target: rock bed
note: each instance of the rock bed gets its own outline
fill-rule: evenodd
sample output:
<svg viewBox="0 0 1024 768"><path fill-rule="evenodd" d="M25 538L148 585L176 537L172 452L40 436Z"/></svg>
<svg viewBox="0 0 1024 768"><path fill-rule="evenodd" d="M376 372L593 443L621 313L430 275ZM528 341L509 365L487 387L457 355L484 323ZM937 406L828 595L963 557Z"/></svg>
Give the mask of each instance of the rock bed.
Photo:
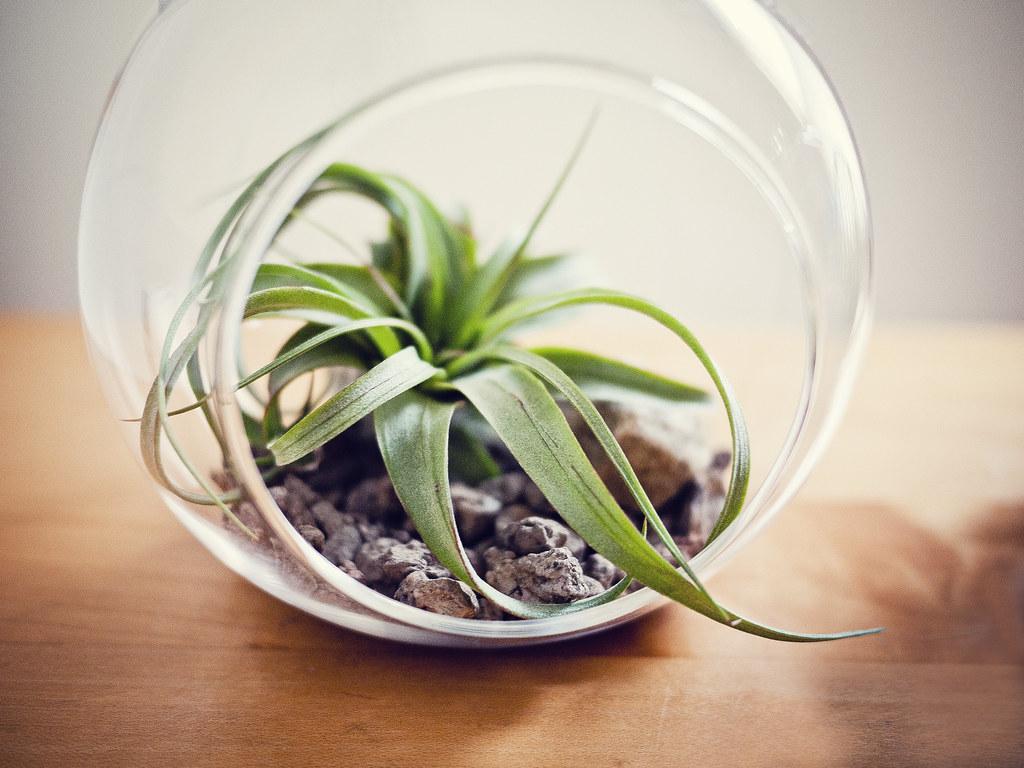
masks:
<svg viewBox="0 0 1024 768"><path fill-rule="evenodd" d="M325 445L314 464L275 481L269 490L286 517L311 546L351 577L396 600L432 612L458 617L498 620L512 618L464 584L439 563L419 537L396 496L366 424ZM535 485L507 456L498 456L506 471L475 486L456 481L450 485L458 530L474 567L495 589L528 602L564 603L600 594L624 575L565 525ZM637 415L636 409L604 403L601 410L682 552L691 557L703 546L722 505L729 454L711 454L685 425L669 424L657 412ZM617 484L599 459L594 466L623 506L639 524L640 516L621 483ZM266 533L256 507L246 500L235 505L235 514L266 541ZM600 457L581 433L581 443L593 459ZM652 536L656 549L671 561L667 548Z"/></svg>

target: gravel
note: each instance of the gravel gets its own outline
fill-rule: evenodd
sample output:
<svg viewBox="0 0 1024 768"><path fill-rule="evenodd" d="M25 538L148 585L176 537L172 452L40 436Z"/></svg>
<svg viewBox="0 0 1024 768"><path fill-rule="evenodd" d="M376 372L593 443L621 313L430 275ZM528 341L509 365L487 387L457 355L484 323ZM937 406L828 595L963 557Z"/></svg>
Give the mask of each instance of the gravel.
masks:
<svg viewBox="0 0 1024 768"><path fill-rule="evenodd" d="M441 615L488 620L513 619L453 576L425 546L403 508L384 469L370 429L358 429L321 448L311 469L287 475L269 490L274 501L307 542L348 576L401 602ZM454 514L470 563L483 578L500 592L528 602L564 603L600 594L625 576L611 561L593 550L560 518L534 483L505 456L506 471L475 486L455 481L451 485ZM730 457L727 451L711 454L690 425L681 427L658 413L602 403L600 408L681 550L689 557L701 549L723 505ZM630 498L581 432L578 436L598 470L625 509L640 523ZM268 534L256 507L248 500L237 502L232 511L258 536L261 546L268 546ZM672 559L663 543L652 538L652 545L667 559ZM230 475L217 482L228 488Z"/></svg>

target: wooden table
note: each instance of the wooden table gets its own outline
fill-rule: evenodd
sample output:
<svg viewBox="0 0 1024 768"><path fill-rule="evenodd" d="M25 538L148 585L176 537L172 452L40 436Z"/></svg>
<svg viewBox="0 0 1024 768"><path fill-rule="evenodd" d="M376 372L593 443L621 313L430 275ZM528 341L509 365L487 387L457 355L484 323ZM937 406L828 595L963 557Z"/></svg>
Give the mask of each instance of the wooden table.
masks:
<svg viewBox="0 0 1024 768"><path fill-rule="evenodd" d="M887 624L888 632L875 638L813 646L775 644L733 633L674 606L604 636L524 652L451 652L390 644L338 630L274 601L220 566L172 520L131 458L99 396L74 320L9 317L0 320L0 345L5 363L0 381L0 461L5 483L0 512L0 765L247 765L289 763L340 766L819 766L823 765L1020 766L1024 755L1024 329L958 327L878 331L852 409L828 456L799 499L712 584L721 600L773 624L814 629Z"/></svg>

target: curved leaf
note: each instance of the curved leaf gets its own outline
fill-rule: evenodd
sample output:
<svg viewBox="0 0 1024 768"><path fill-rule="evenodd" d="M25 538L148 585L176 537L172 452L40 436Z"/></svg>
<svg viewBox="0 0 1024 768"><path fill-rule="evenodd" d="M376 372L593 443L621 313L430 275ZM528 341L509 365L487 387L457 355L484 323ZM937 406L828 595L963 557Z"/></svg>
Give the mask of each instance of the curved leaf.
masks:
<svg viewBox="0 0 1024 768"><path fill-rule="evenodd" d="M568 375L552 362L536 354L509 346L501 346L494 351L493 358L505 362L521 365L539 376L563 395L580 414L617 470L628 490L663 543L690 579L713 605L717 605L688 563L688 558L681 551L648 497L627 457L608 426L594 405Z"/></svg>
<svg viewBox="0 0 1024 768"><path fill-rule="evenodd" d="M371 317L371 313L351 299L333 292L305 286L291 286L269 288L251 293L247 300L244 313L244 320L264 315L285 315L324 325L332 325L340 319L345 321ZM381 355L387 357L402 348L391 328L372 328L366 332L380 351Z"/></svg>
<svg viewBox="0 0 1024 768"><path fill-rule="evenodd" d="M591 398L617 400L639 395L673 403L694 402L706 402L710 395L704 390L616 360L580 350L557 347L543 347L530 350L535 354L555 365Z"/></svg>
<svg viewBox="0 0 1024 768"><path fill-rule="evenodd" d="M463 347L469 344L483 319L492 311L518 267L525 257L526 250L579 158L595 125L598 114L596 108L591 115L570 156L551 190L520 241L501 246L472 276L465 288L456 298L455 303L447 317L446 334L455 347Z"/></svg>
<svg viewBox="0 0 1024 768"><path fill-rule="evenodd" d="M370 369L351 384L332 396L267 446L278 465L289 464L301 458L330 440L392 398L420 384L439 373L439 369L423 361L412 347L407 347Z"/></svg>
<svg viewBox="0 0 1024 768"><path fill-rule="evenodd" d="M373 306L378 314L388 314L393 310L398 311L405 306L393 287L376 267L371 267L348 264L321 262L303 263L305 268L328 276L350 287L366 298ZM402 307L396 306L396 300L400 303Z"/></svg>
<svg viewBox="0 0 1024 768"><path fill-rule="evenodd" d="M524 258L515 265L504 288L495 303L495 308L499 308L528 295L537 293L537 289L542 285L549 291L562 286L566 281L564 275L571 272L572 258L567 254L553 254Z"/></svg>
<svg viewBox="0 0 1024 768"><path fill-rule="evenodd" d="M747 620L712 603L694 584L659 555L616 503L588 460L555 401L537 378L519 366L500 365L483 369L452 382L484 416L508 447L519 463L565 520L595 549L642 583L707 617L745 632L772 639L801 642L821 641L866 634L877 630L830 634L805 634L776 629Z"/></svg>
<svg viewBox="0 0 1024 768"><path fill-rule="evenodd" d="M449 242L444 230L446 223L424 200L420 194L404 181L372 173L348 164L334 163L321 174L321 178L335 184L338 191L358 192L374 200L388 211L401 225L407 239L407 263L405 267L405 302L410 306L422 306L424 326L429 336L437 330L444 307L447 287L451 276Z"/></svg>
<svg viewBox="0 0 1024 768"><path fill-rule="evenodd" d="M381 452L399 498L424 541L438 560L456 576L507 612L522 618L546 618L584 610L613 600L629 585L628 577L598 596L566 604L527 603L502 593L479 576L470 563L458 535L448 480L448 445L450 424L455 404L441 402L415 392L408 392L393 399L376 411L374 421Z"/></svg>
<svg viewBox="0 0 1024 768"><path fill-rule="evenodd" d="M586 289L525 299L511 304L494 314L485 322L480 339L481 344L494 340L519 323L545 313L576 305L599 304L619 307L647 316L673 333L688 346L710 376L724 405L729 422L732 439L732 463L730 483L723 509L708 538L708 544L719 536L738 516L746 496L750 470L750 455L749 438L742 412L729 384L710 356L690 330L669 313L641 298L620 292L598 289ZM459 361L449 367L449 373L454 376L459 367L471 364L474 355L469 355L465 362Z"/></svg>

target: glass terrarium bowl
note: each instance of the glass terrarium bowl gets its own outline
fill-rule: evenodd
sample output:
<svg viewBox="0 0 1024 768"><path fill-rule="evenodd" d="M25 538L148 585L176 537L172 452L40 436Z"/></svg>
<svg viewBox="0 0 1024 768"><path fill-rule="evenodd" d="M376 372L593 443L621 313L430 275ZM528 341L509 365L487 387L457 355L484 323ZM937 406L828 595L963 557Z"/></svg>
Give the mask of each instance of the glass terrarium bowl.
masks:
<svg viewBox="0 0 1024 768"><path fill-rule="evenodd" d="M751 429L753 474L747 503L735 524L691 561L705 579L738 551L795 492L821 452L846 401L870 319L871 248L868 206L855 144L838 100L812 54L776 14L755 1L447 0L294 0L182 0L164 4L119 77L97 137L84 194L80 236L80 303L93 359L116 417L137 418L152 384L168 325L187 291L203 244L242 187L286 149L331 126L276 170L259 189L231 242L243 267L218 303L203 347L218 421L239 480L277 540L274 559L225 527L216 508L191 505L160 489L177 518L222 562L271 595L337 625L392 639L451 646L506 646L564 639L619 625L667 602L648 588L564 618L502 622L451 618L401 604L353 580L322 557L291 528L260 477L242 427L243 395L235 395L239 360L280 334L272 320L241 328L248 285L293 203L327 164L340 160L405 176L446 207L465 207L484 246L525 229L592 114L598 119L580 160L533 242L539 251L571 250L587 283L636 293L668 309L696 331L733 384ZM608 311L578 311L530 332L700 382L702 370L655 327ZM189 413L174 424L190 460L211 477L225 462L200 417ZM376 235L382 220L355 206L330 212L340 234L358 244ZM335 244L308 231L290 246L326 259ZM707 413L708 435L728 446L721 407ZM165 450L168 471L186 485L189 477ZM138 424L124 422L126 437L138 444Z"/></svg>

